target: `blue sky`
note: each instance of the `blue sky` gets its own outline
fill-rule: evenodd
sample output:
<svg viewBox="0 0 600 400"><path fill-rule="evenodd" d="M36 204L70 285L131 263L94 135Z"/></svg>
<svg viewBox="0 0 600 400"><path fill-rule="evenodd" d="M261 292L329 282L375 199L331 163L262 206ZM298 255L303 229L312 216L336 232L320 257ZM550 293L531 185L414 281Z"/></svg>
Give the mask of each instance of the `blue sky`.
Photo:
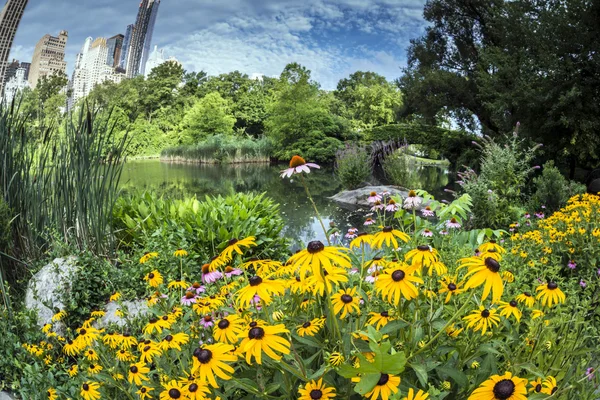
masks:
<svg viewBox="0 0 600 400"><path fill-rule="evenodd" d="M287 63L297 61L312 70L313 76L326 89L334 89L338 80L357 70L368 70L378 72L391 80L400 76L402 67L406 64L406 50L410 39L421 35L425 26L422 15L425 0L162 0L156 25L153 44L164 47L167 55L178 58L187 70L204 70L213 75L236 70L249 74L278 75ZM69 32L67 53L69 75L76 55L86 37L110 36L125 32L126 25L135 22L139 0L30 0L14 42L11 57L30 62L35 44L46 33L57 34L62 28Z"/></svg>

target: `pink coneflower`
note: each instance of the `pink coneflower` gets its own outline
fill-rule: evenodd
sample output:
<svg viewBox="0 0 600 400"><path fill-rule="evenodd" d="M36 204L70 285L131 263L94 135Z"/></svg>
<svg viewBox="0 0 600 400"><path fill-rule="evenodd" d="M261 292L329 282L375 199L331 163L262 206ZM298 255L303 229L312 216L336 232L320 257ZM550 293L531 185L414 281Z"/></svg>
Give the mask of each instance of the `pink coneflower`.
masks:
<svg viewBox="0 0 600 400"><path fill-rule="evenodd" d="M573 270L576 268L577 264L572 260L571 259L568 263L567 267Z"/></svg>
<svg viewBox="0 0 600 400"><path fill-rule="evenodd" d="M290 168L281 171L281 178L285 177L290 178L294 174L298 174L303 172L310 173L310 168L320 169L319 165L312 163L307 163L302 157L295 155L290 161L289 166Z"/></svg>
<svg viewBox="0 0 600 400"><path fill-rule="evenodd" d="M197 282L194 282L188 289L187 287L187 291L196 292L196 294L199 294L205 292L205 290L206 290L204 286Z"/></svg>
<svg viewBox="0 0 600 400"><path fill-rule="evenodd" d="M592 367L588 367L586 371L586 375L588 379L590 381L594 379L595 369Z"/></svg>
<svg viewBox="0 0 600 400"><path fill-rule="evenodd" d="M353 239L357 237L357 235L358 229L354 228L350 228L346 234L345 233L345 238L349 239Z"/></svg>
<svg viewBox="0 0 600 400"><path fill-rule="evenodd" d="M433 236L433 232L432 231L428 229L424 229L421 233L422 236L427 237L431 237Z"/></svg>
<svg viewBox="0 0 600 400"><path fill-rule="evenodd" d="M380 202L382 199L381 195L380 195L375 192L371 192L368 198L367 199L368 203L371 203Z"/></svg>
<svg viewBox="0 0 600 400"><path fill-rule="evenodd" d="M587 283L585 281L581 279L579 283L579 284L582 288L586 288L587 287Z"/></svg>
<svg viewBox="0 0 600 400"><path fill-rule="evenodd" d="M426 206L425 208L421 210L422 215L425 217L430 217L434 216L434 213L430 206Z"/></svg>
<svg viewBox="0 0 600 400"><path fill-rule="evenodd" d="M364 225L368 226L371 225L375 224L377 222L371 218L367 218L364 223Z"/></svg>
<svg viewBox="0 0 600 400"><path fill-rule="evenodd" d="M527 219L528 219L532 216L528 213L527 213L523 216Z"/></svg>
<svg viewBox="0 0 600 400"><path fill-rule="evenodd" d="M329 237L330 242L334 243L338 243L340 235L341 234L337 231L334 231Z"/></svg>
<svg viewBox="0 0 600 400"><path fill-rule="evenodd" d="M200 325L201 325L206 329L213 327L214 325L213 317L210 315L205 315L200 321Z"/></svg>
<svg viewBox="0 0 600 400"><path fill-rule="evenodd" d="M385 207L385 205L379 201L373 203L373 205L370 210L371 211L375 212L373 211L383 210Z"/></svg>
<svg viewBox="0 0 600 400"><path fill-rule="evenodd" d="M223 277L222 273L218 271L213 271L202 275L202 279L204 283L211 283L215 282Z"/></svg>
<svg viewBox="0 0 600 400"><path fill-rule="evenodd" d="M225 269L225 275L227 278L231 278L233 276L238 276L243 274L243 272L241 269L230 267L232 266L227 266Z"/></svg>
<svg viewBox="0 0 600 400"><path fill-rule="evenodd" d="M446 224L447 228L457 229L461 227L461 225L454 217L447 221L446 220Z"/></svg>
<svg viewBox="0 0 600 400"><path fill-rule="evenodd" d="M381 196L386 197L384 196L389 196L391 193L388 191L383 191L381 194Z"/></svg>
<svg viewBox="0 0 600 400"><path fill-rule="evenodd" d="M393 199L389 199L387 206L386 205L385 210L390 212L394 212L398 210L398 206L394 200Z"/></svg>
<svg viewBox="0 0 600 400"><path fill-rule="evenodd" d="M546 215L542 212L538 212L540 213L535 213L535 216L539 219L543 219L545 216Z"/></svg>
<svg viewBox="0 0 600 400"><path fill-rule="evenodd" d="M190 291L187 291L185 295L181 298L181 304L184 305L188 306L194 304L196 301L197 296L196 296L194 292Z"/></svg>
<svg viewBox="0 0 600 400"><path fill-rule="evenodd" d="M407 209L412 210L418 208L422 202L422 198L417 196L415 191L414 190L410 190L408 194L408 196L404 201L403 209Z"/></svg>
<svg viewBox="0 0 600 400"><path fill-rule="evenodd" d="M353 268L349 270L348 273L352 275L357 274L359 273L359 269L357 268Z"/></svg>
<svg viewBox="0 0 600 400"><path fill-rule="evenodd" d="M261 299L259 295L254 295L254 296L250 302L250 304L256 305L256 309L260 311L261 309L262 311Z"/></svg>
<svg viewBox="0 0 600 400"><path fill-rule="evenodd" d="M447 231L444 229L440 231L439 234L442 235L448 235L448 231Z"/></svg>
<svg viewBox="0 0 600 400"><path fill-rule="evenodd" d="M379 266L375 264L373 264L367 271L367 276L365 277L365 281L370 283L374 283L376 280L382 268L382 267Z"/></svg>

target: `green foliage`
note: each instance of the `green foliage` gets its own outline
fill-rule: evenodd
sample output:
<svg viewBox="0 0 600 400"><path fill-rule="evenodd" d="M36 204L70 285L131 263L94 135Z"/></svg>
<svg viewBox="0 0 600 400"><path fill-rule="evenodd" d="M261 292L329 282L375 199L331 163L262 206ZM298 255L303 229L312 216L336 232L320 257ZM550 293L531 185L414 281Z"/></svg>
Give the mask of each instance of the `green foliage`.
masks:
<svg viewBox="0 0 600 400"><path fill-rule="evenodd" d="M10 224L13 216L11 211L4 199L0 190L0 252L7 253L12 244L12 236Z"/></svg>
<svg viewBox="0 0 600 400"><path fill-rule="evenodd" d="M196 102L186 114L183 120L183 125L188 141L197 142L210 136L218 134L232 134L236 118L232 115L229 102L221 97L218 92L212 92Z"/></svg>
<svg viewBox="0 0 600 400"><path fill-rule="evenodd" d="M402 146L402 148L386 157L383 161L382 165L387 179L394 185L412 189L421 189L419 177L415 171L415 164L414 159L406 154L407 148Z"/></svg>
<svg viewBox="0 0 600 400"><path fill-rule="evenodd" d="M547 211L552 212L557 210L566 204L568 199L577 194L581 194L586 192L585 185L573 181L569 182L563 175L558 168L556 168L553 161L548 161L542 167L542 174L532 180L535 190L529 203L531 209L536 210L540 210L541 206L545 206Z"/></svg>
<svg viewBox="0 0 600 400"><path fill-rule="evenodd" d="M477 138L475 136L462 131L449 130L430 125L414 123L404 123L400 124L387 125L373 128L366 134L366 139L370 141L399 141L411 144L418 144L437 152L438 157L446 158L455 166L465 165L472 166L477 158L475 152L472 148L471 142Z"/></svg>
<svg viewBox="0 0 600 400"><path fill-rule="evenodd" d="M161 153L161 159L172 161L180 161L202 163L231 163L254 162L269 162L272 145L268 138L253 139L249 137L242 137L231 135L215 135L195 145L171 147L164 149Z"/></svg>
<svg viewBox="0 0 600 400"><path fill-rule="evenodd" d="M166 198L156 198L150 193L121 197L114 208L114 222L116 234L121 246L154 250L158 247L162 249L183 247L182 241L190 251L194 251L205 263L217 253L220 246L231 239L255 236L258 245L255 249L255 254L264 257L276 257L287 248L288 239L279 236L285 224L279 214L279 206L263 194L259 195L239 193L225 197L206 197L202 202L194 197L177 200Z"/></svg>
<svg viewBox="0 0 600 400"><path fill-rule="evenodd" d="M336 155L335 172L337 177L341 181L344 188L349 189L355 189L370 179L372 172L370 156L369 152L366 147L355 144L347 144L343 150L338 151Z"/></svg>

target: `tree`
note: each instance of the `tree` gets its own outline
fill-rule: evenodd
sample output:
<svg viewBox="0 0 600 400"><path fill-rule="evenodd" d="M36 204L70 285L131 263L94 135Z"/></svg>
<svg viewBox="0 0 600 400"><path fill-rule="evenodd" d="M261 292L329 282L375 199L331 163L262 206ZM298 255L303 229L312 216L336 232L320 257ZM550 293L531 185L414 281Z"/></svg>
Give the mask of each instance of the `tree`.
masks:
<svg viewBox="0 0 600 400"><path fill-rule="evenodd" d="M152 69L144 86L144 91L141 98L147 116L150 121L154 112L166 108L183 109L183 104L178 102L179 93L178 88L183 80L185 72L183 68L179 63L172 61L167 61Z"/></svg>
<svg viewBox="0 0 600 400"><path fill-rule="evenodd" d="M431 123L439 122L440 118L451 115L467 127L475 117L485 133L496 135L510 131L517 122L521 122L521 132L533 140L544 143L547 156L560 155L562 159L569 159L572 175L577 162L598 161L600 144L600 75L600 3L589 0L519 0L513 1L495 0L489 1L429 0L425 6L424 17L430 24L423 37L412 41L408 56L408 67L399 83L405 95L406 113Z"/></svg>
<svg viewBox="0 0 600 400"><path fill-rule="evenodd" d="M235 120L231 112L230 103L221 97L219 93L214 92L208 94L204 97L196 102L192 108L186 113L183 120L183 124L187 137L194 141L198 141L212 135L221 134L232 134Z"/></svg>

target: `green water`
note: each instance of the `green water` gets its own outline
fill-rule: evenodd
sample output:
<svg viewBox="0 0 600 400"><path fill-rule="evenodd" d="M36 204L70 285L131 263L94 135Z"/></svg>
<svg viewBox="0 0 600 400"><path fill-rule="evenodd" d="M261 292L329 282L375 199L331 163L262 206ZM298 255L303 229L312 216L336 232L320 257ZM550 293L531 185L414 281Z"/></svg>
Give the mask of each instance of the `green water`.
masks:
<svg viewBox="0 0 600 400"><path fill-rule="evenodd" d="M305 242L316 239L325 240L324 235L301 183L296 179L281 179L278 172L286 165L247 164L243 165L204 165L163 163L157 160L127 162L125 166L121 181L125 190L151 190L160 195L181 197L185 195L194 194L201 198L207 195L225 195L237 192L265 192L279 204L281 212L286 224L285 235ZM326 225L332 221L343 231L352 226L360 228L364 219L365 211L351 211L340 207L327 198L342 190L341 185L336 179L332 167L324 167L305 176L314 199ZM423 189L427 190L438 198L448 198L443 189L453 182L452 174L444 167L420 167L414 171Z"/></svg>

